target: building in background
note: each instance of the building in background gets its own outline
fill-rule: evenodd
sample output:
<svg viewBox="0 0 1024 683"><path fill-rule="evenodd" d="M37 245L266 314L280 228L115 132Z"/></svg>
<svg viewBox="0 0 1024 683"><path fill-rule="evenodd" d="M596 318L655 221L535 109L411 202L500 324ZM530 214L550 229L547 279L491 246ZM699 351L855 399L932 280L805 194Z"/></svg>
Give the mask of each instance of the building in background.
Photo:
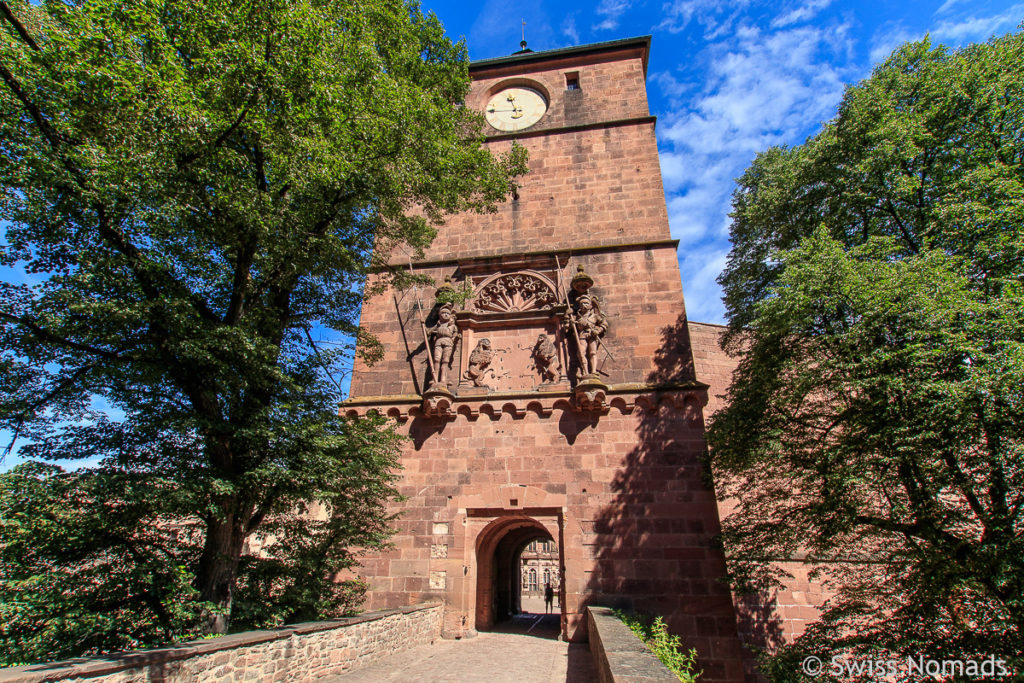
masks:
<svg viewBox="0 0 1024 683"><path fill-rule="evenodd" d="M520 611L528 611L522 601L528 599L530 605L535 605L537 600L543 601L547 584L557 593L560 586L559 575L558 551L555 542L548 540L535 540L528 543L520 553ZM559 605L556 599L555 606Z"/></svg>

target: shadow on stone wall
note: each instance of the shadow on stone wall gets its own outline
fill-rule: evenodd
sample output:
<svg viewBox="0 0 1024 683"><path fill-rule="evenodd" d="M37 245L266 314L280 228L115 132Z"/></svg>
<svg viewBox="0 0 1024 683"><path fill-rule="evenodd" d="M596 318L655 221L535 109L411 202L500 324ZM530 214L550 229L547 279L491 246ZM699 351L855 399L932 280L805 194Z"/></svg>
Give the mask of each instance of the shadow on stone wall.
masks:
<svg viewBox="0 0 1024 683"><path fill-rule="evenodd" d="M602 507L593 524L593 553L597 564L587 589L587 600L666 617L670 631L681 636L684 647L698 649L703 682L744 680L743 652L737 634L737 623L730 592L722 579L725 575L725 558L714 542L720 530L717 506L706 467L703 414L706 393L703 387L663 388L644 405L639 399L635 410L638 446L624 455L611 486L613 499ZM676 322L662 330L662 344L655 357L656 368L647 379L651 384L664 386L695 381L686 316L682 314Z"/></svg>

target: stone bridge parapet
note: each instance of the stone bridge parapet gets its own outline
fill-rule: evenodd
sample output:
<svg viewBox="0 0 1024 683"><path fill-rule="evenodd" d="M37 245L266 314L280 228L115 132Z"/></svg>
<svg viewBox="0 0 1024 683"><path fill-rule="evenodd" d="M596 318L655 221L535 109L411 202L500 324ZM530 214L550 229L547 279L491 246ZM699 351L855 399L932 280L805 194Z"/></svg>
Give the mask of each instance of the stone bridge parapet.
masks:
<svg viewBox="0 0 1024 683"><path fill-rule="evenodd" d="M0 683L40 683L54 681L73 683L183 683L197 681L205 683L232 683L245 680L249 681L301 683L315 681L368 665L390 655L418 645L431 643L440 637L443 607L440 601L424 604L372 612L344 619L291 625L273 629L226 635L217 638L193 641L170 647L11 668L0 671Z"/></svg>
<svg viewBox="0 0 1024 683"><path fill-rule="evenodd" d="M589 644L599 683L678 683L678 677L662 663L652 651L608 607L587 606L587 617Z"/></svg>

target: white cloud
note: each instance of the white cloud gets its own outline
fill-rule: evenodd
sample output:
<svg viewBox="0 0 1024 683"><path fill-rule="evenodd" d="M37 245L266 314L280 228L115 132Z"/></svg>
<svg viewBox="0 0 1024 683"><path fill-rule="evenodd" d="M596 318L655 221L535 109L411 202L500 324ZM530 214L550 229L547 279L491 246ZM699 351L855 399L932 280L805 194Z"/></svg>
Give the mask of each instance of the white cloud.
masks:
<svg viewBox="0 0 1024 683"><path fill-rule="evenodd" d="M872 35L869 57L872 66L881 63L898 47L904 43L922 38L924 34L914 34L900 24L886 24Z"/></svg>
<svg viewBox="0 0 1024 683"><path fill-rule="evenodd" d="M663 6L664 19L654 28L672 33L678 33L686 29L691 21L695 20L705 27L705 40L714 40L730 31L737 21L743 9L750 5L750 0L674 0ZM724 19L718 17L723 14L728 14Z"/></svg>
<svg viewBox="0 0 1024 683"><path fill-rule="evenodd" d="M714 281L723 266L728 249L729 212L734 182L757 153L773 145L796 144L818 129L820 123L831 118L853 71L849 64L852 47L847 24L820 27L804 25L771 31L743 23L728 36L708 46L699 59L707 65L702 88L689 91L670 73L658 73L652 77L675 102L676 110L659 121L658 138L671 233L681 242L683 280L691 319L715 322L722 320L721 290Z"/></svg>
<svg viewBox="0 0 1024 683"><path fill-rule="evenodd" d="M935 40L953 46L957 46L972 42L983 41L997 34L1003 33L1017 25L1024 16L1024 4L1018 4L1011 7L1001 14L987 17L980 17L974 16L956 20L952 19L943 21L935 27L931 33Z"/></svg>
<svg viewBox="0 0 1024 683"><path fill-rule="evenodd" d="M676 99L693 89L693 85L688 83L681 82L672 73L665 71L650 74L649 79L657 84L662 92L670 99Z"/></svg>
<svg viewBox="0 0 1024 683"><path fill-rule="evenodd" d="M571 13L564 20L561 27L562 34L570 40L572 45L580 45L580 37L576 25L576 13Z"/></svg>
<svg viewBox="0 0 1024 683"><path fill-rule="evenodd" d="M944 20L935 25L929 32L933 42L958 47L971 42L979 42L1010 30L1024 18L1024 4L1016 4L1000 14L986 17L971 16ZM879 28L872 37L869 57L872 65L881 63L897 48L906 42L921 40L925 35L925 31L911 31L900 23L889 23ZM957 0L952 0L940 7L936 14L948 10Z"/></svg>
<svg viewBox="0 0 1024 683"><path fill-rule="evenodd" d="M594 26L594 30L612 30L618 27L620 17L632 6L632 0L602 0L595 11L600 16L604 18Z"/></svg>
<svg viewBox="0 0 1024 683"><path fill-rule="evenodd" d="M725 267L729 247L718 245L703 249L687 249L685 245L681 248L680 265L688 320L720 324L724 322L724 306L722 302L722 290L715 280Z"/></svg>
<svg viewBox="0 0 1024 683"><path fill-rule="evenodd" d="M711 150L729 155L748 155L772 144L791 141L796 133L830 116L843 91L845 74L825 59L821 52L831 52L845 41L845 26L836 26L830 29L802 28L764 34L757 28L743 27L731 40L711 47L712 54L705 92L691 106L690 111L679 113L661 133L662 140L682 149L697 153Z"/></svg>
<svg viewBox="0 0 1024 683"><path fill-rule="evenodd" d="M774 28L784 27L793 24L805 21L815 16L822 10L826 8L831 4L832 0L810 0L810 1L772 20L771 25Z"/></svg>

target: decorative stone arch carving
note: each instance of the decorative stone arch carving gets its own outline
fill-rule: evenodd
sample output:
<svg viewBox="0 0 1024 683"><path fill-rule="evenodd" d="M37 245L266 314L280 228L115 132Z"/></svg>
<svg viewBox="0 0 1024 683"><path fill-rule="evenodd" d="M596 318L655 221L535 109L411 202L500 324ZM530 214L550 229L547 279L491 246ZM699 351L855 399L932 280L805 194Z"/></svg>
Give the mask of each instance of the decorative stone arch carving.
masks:
<svg viewBox="0 0 1024 683"><path fill-rule="evenodd" d="M501 273L491 276L475 288L478 294L467 305L468 310L477 313L520 313L546 310L558 304L558 298L555 286L547 277L534 271L527 270L510 273Z"/></svg>

